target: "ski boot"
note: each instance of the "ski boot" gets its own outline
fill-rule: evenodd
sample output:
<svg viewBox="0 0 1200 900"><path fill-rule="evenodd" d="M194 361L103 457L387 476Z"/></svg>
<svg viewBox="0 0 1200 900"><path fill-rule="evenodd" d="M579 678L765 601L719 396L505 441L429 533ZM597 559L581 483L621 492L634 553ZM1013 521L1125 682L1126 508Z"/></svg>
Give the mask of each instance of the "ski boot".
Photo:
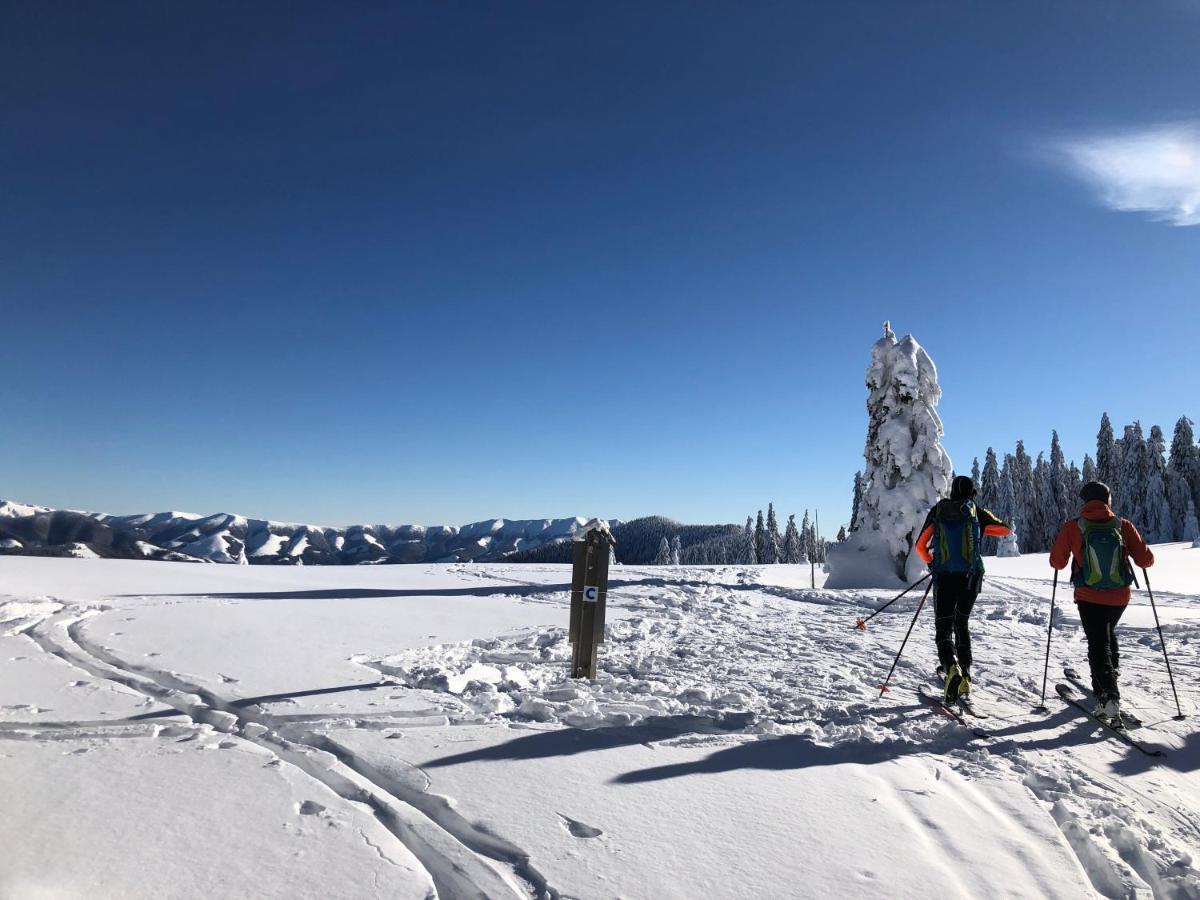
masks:
<svg viewBox="0 0 1200 900"><path fill-rule="evenodd" d="M960 668L960 679L958 687L957 699L970 702L971 679L968 668L964 666Z"/></svg>
<svg viewBox="0 0 1200 900"><path fill-rule="evenodd" d="M1110 699L1105 695L1096 694L1095 703L1092 710L1093 716L1098 720L1105 723L1109 722L1109 709ZM1119 706L1117 708L1119 715Z"/></svg>
<svg viewBox="0 0 1200 900"><path fill-rule="evenodd" d="M945 674L944 693L944 701L948 703L952 703L958 698L960 691L960 687L963 680L963 674L957 663L951 664Z"/></svg>

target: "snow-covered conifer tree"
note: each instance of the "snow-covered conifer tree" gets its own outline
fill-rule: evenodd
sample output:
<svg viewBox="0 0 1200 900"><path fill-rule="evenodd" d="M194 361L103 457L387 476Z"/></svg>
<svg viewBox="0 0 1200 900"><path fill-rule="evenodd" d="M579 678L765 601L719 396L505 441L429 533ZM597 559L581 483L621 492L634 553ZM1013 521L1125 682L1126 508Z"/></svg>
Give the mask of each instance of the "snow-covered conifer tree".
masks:
<svg viewBox="0 0 1200 900"><path fill-rule="evenodd" d="M857 530L864 487L864 481L861 471L856 471L854 476L853 489L852 514L850 521L850 531Z"/></svg>
<svg viewBox="0 0 1200 900"><path fill-rule="evenodd" d="M769 503L766 525L765 542L765 556L763 562L773 564L780 562L782 551L782 540L780 535L775 511L772 503Z"/></svg>
<svg viewBox="0 0 1200 900"><path fill-rule="evenodd" d="M998 463L996 454L993 448L988 447L985 457L985 461L977 487L977 502L979 506L1000 515L999 508L1000 476ZM981 551L983 555L995 555L997 538L985 537L981 545Z"/></svg>
<svg viewBox="0 0 1200 900"><path fill-rule="evenodd" d="M1114 432L1107 411L1102 416L1100 429L1097 435L1097 446L1096 465L1098 480L1108 485L1112 493L1115 502L1121 491L1120 479L1121 455L1117 451L1114 438Z"/></svg>
<svg viewBox="0 0 1200 900"><path fill-rule="evenodd" d="M1032 459L1025 450L1022 440L1017 441L1012 475L1015 503L1013 514L1014 519L1021 521L1023 528L1023 537L1022 546L1026 552L1036 552L1039 539L1041 517L1037 511L1037 501Z"/></svg>
<svg viewBox="0 0 1200 900"><path fill-rule="evenodd" d="M1090 454L1085 454L1082 472L1082 482L1087 483L1099 480L1097 467Z"/></svg>
<svg viewBox="0 0 1200 900"><path fill-rule="evenodd" d="M680 536L677 534L672 537L670 550L671 562L672 565L680 565L682 561L682 549Z"/></svg>
<svg viewBox="0 0 1200 900"><path fill-rule="evenodd" d="M1182 540L1195 543L1200 537L1200 524L1198 524L1194 501L1189 498L1182 531Z"/></svg>
<svg viewBox="0 0 1200 900"><path fill-rule="evenodd" d="M1084 482L1081 471L1072 460L1067 472L1067 490L1064 522L1078 518L1082 502L1079 495Z"/></svg>
<svg viewBox="0 0 1200 900"><path fill-rule="evenodd" d="M1121 442L1122 455L1118 478L1121 485L1121 493L1113 495L1113 502L1120 513L1134 523L1140 532L1145 533L1148 520L1146 500L1149 470L1147 449L1140 422L1126 426Z"/></svg>
<svg viewBox="0 0 1200 900"><path fill-rule="evenodd" d="M1167 483L1167 492L1177 539L1186 540L1182 536L1188 501L1194 501L1200 494L1200 454L1197 449L1191 420L1184 416L1176 422L1168 464Z"/></svg>
<svg viewBox="0 0 1200 900"><path fill-rule="evenodd" d="M795 515L791 514L786 525L781 555L783 563L794 564L803 561L803 555L800 536L795 521Z"/></svg>
<svg viewBox="0 0 1200 900"><path fill-rule="evenodd" d="M1052 430L1052 437L1049 464L1049 475L1052 492L1052 506L1047 512L1046 523L1054 529L1048 533L1046 550L1048 550L1061 526L1069 517L1069 471L1061 446L1057 430Z"/></svg>
<svg viewBox="0 0 1200 900"><path fill-rule="evenodd" d="M763 512L759 509L754 529L754 536L755 558L756 562L760 564L767 562L766 533Z"/></svg>
<svg viewBox="0 0 1200 900"><path fill-rule="evenodd" d="M888 569L902 582L923 568L916 554L910 555L911 545L930 508L947 493L953 465L939 442L944 429L935 409L941 395L935 364L911 335L898 341L886 322L883 337L874 344L866 379L868 420L863 494L855 524L855 539L838 546L837 559L830 559L829 587L863 586L872 581L880 582ZM879 566L867 558L885 558L891 565Z"/></svg>
<svg viewBox="0 0 1200 900"><path fill-rule="evenodd" d="M1005 454L1004 463L1000 473L1000 486L999 497L995 511L1005 522L1011 522L1017 518L1019 513L1015 497L1015 492L1013 480L1013 472L1015 468L1015 457L1011 454Z"/></svg>
<svg viewBox="0 0 1200 900"><path fill-rule="evenodd" d="M1172 523L1166 488L1167 468L1165 454L1165 437L1161 427L1154 425L1151 429L1149 438L1146 443L1146 460L1148 473L1146 482L1145 505L1146 529L1143 535L1148 542L1159 543L1174 540L1174 528Z"/></svg>
<svg viewBox="0 0 1200 900"><path fill-rule="evenodd" d="M978 456L973 459L971 476L973 484L974 484L978 490L981 480L981 471Z"/></svg>
<svg viewBox="0 0 1200 900"><path fill-rule="evenodd" d="M660 540L659 547L653 563L655 565L663 566L672 564L670 543L665 535Z"/></svg>
<svg viewBox="0 0 1200 900"><path fill-rule="evenodd" d="M837 542L841 543L846 540L847 536L846 530L844 525L839 528L837 536Z"/></svg>
<svg viewBox="0 0 1200 900"><path fill-rule="evenodd" d="M1018 521L1014 519L1009 523L1011 528L1011 533L1005 537L998 539L997 554L998 557L1017 557L1021 555L1019 540L1019 525Z"/></svg>
<svg viewBox="0 0 1200 900"><path fill-rule="evenodd" d="M1029 512L1030 521L1025 525L1025 543L1027 552L1041 552L1049 549L1052 539L1049 535L1052 530L1056 534L1061 522L1056 521L1056 504L1050 466L1046 461L1043 453L1039 453L1033 470L1034 488L1034 501Z"/></svg>

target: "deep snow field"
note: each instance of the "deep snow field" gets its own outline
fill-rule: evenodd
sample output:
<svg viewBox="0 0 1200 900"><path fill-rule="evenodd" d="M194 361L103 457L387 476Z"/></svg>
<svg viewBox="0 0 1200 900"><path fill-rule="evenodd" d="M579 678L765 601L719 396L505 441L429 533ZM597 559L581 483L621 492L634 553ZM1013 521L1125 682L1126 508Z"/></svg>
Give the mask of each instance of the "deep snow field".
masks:
<svg viewBox="0 0 1200 900"><path fill-rule="evenodd" d="M1124 701L1146 724L1134 734L1168 755L1148 758L1106 734L1053 693L1066 662L1086 672L1085 650L1068 589L1059 591L1046 713L1033 712L1041 687L1051 582L1045 555L994 561L974 615L976 698L991 736L984 740L918 700L915 688L933 672L932 608L924 611L886 696L877 691L920 598L907 596L858 632L853 623L889 597L884 591L808 590L808 567L616 567L611 573L608 637L594 684L566 679L569 566L476 565L273 567L0 557L0 898L415 898L1078 897L1200 897L1200 595L1200 550L1165 544L1151 573L1186 721L1178 722L1145 593L1139 591L1122 627Z"/></svg>

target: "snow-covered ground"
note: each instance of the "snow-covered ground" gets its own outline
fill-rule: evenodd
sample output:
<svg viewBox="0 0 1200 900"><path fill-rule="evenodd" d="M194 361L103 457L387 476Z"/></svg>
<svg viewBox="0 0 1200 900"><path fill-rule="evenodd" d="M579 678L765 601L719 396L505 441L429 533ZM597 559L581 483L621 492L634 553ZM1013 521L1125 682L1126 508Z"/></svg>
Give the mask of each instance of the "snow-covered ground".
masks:
<svg viewBox="0 0 1200 900"><path fill-rule="evenodd" d="M1125 701L1147 724L1137 735L1168 754L1154 760L1105 735L1052 693L1065 662L1086 670L1082 637L1065 589L1052 650L1049 713L1032 711L1040 693L1050 590L1045 556L993 561L975 616L977 696L992 737L981 739L917 700L915 689L934 667L931 610L924 611L885 698L877 691L920 597L906 597L858 632L853 622L887 598L877 591L810 589L808 567L613 568L608 635L595 683L567 680L567 567L483 565L273 568L81 559L0 558L0 897L524 897L631 898L854 897L1200 897L1200 746L1194 717L1200 695L1200 551L1168 544L1151 572L1182 703L1191 718L1177 723L1157 636L1141 593L1122 627Z"/></svg>

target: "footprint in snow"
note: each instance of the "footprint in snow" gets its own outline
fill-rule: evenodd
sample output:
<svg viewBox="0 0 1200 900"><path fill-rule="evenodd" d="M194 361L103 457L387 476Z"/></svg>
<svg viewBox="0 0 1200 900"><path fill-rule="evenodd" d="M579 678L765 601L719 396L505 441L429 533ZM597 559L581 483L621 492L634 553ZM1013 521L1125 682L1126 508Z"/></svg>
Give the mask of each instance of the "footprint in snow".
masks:
<svg viewBox="0 0 1200 900"><path fill-rule="evenodd" d="M223 683L228 683L232 684L240 682L238 678L226 675L222 673L218 673L220 678Z"/></svg>
<svg viewBox="0 0 1200 900"><path fill-rule="evenodd" d="M603 835L603 831L599 829L576 820L561 813L557 813L573 837L584 839L596 838Z"/></svg>
<svg viewBox="0 0 1200 900"><path fill-rule="evenodd" d="M318 815L326 811L326 807L314 801L306 800L296 805L296 810L299 815Z"/></svg>

